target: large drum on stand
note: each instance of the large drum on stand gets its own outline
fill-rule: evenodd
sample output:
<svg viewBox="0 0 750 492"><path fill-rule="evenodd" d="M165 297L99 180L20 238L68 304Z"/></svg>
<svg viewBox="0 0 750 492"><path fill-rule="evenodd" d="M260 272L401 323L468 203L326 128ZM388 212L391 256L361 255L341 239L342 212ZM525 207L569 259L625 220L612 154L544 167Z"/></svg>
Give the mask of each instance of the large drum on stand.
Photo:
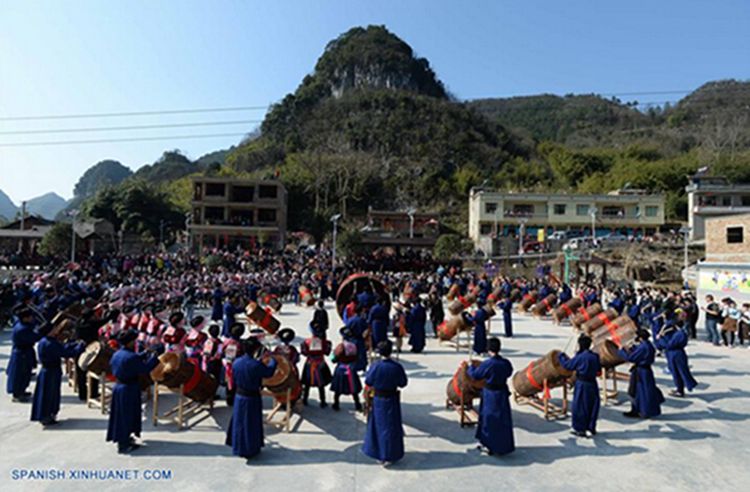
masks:
<svg viewBox="0 0 750 492"><path fill-rule="evenodd" d="M468 372L468 366L460 365L454 375L448 383L446 389L446 395L449 402L455 406L459 406L463 403L469 407L473 400L479 396L485 384L485 380L477 381L469 377ZM482 363L478 360L474 360L469 363L475 367Z"/></svg>
<svg viewBox="0 0 750 492"><path fill-rule="evenodd" d="M546 298L535 304L532 308L532 315L539 317L544 316L554 309L555 304L557 301L557 297L553 294L549 294Z"/></svg>
<svg viewBox="0 0 750 492"><path fill-rule="evenodd" d="M516 372L511 380L516 394L527 397L532 396L544 390L544 382L547 381L547 388L553 388L562 385L574 373L563 368L559 360L560 350L553 350L541 358L532 362L523 370Z"/></svg>
<svg viewBox="0 0 750 492"><path fill-rule="evenodd" d="M575 329L581 329L582 325L590 320L595 316L601 313L603 309L600 303L595 303L586 308L581 305L577 310L575 315L570 318L571 324Z"/></svg>
<svg viewBox="0 0 750 492"><path fill-rule="evenodd" d="M301 383L295 366L284 356L280 354L271 354L264 358L264 364L267 357L271 357L276 360L277 366L273 376L262 380L262 384L273 394L275 400L282 403L286 403L287 399L287 390L291 390L290 394L292 403L297 401L301 394Z"/></svg>
<svg viewBox="0 0 750 492"><path fill-rule="evenodd" d="M203 372L197 364L187 359L183 358L177 353L170 352L162 354L159 358L160 363L151 373L151 379L173 390L178 390L183 386L183 394L193 400L200 402L208 401L214 397L219 383L214 378Z"/></svg>
<svg viewBox="0 0 750 492"><path fill-rule="evenodd" d="M348 276L341 284L336 295L336 307L339 315L343 320L343 314L347 304L351 301L352 297L367 290L373 293L376 298L380 297L386 300L386 309L390 312L391 302L390 296L385 286L380 280L373 276L365 273L358 273Z"/></svg>
<svg viewBox="0 0 750 492"><path fill-rule="evenodd" d="M637 328L633 320L627 316L621 316L593 331L590 335L592 339L592 351L599 353L601 365L606 368L612 368L627 361L619 357L618 350L622 348L630 347L634 342L637 334Z"/></svg>
<svg viewBox="0 0 750 492"><path fill-rule="evenodd" d="M440 324L438 327L437 334L440 341L447 341L453 339L459 332L470 331L472 326L468 313L463 312L456 316L452 317Z"/></svg>
<svg viewBox="0 0 750 492"><path fill-rule="evenodd" d="M466 309L472 306L477 300L477 296L473 293L470 293L465 296L459 296L449 304L447 309L452 315L456 316Z"/></svg>
<svg viewBox="0 0 750 492"><path fill-rule="evenodd" d="M115 351L105 343L94 341L87 345L84 351L78 356L78 365L83 371L90 372L94 374L105 374L110 372L110 361Z"/></svg>
<svg viewBox="0 0 750 492"><path fill-rule="evenodd" d="M255 324L259 326L268 333L272 335L276 333L279 329L281 324L279 320L273 316L270 308L264 309L260 307L257 303L251 301L246 307L245 310L247 318Z"/></svg>
<svg viewBox="0 0 750 492"><path fill-rule="evenodd" d="M315 300L314 296L312 292L308 287L304 286L299 286L299 294L300 302L305 305L309 307L313 306L315 304Z"/></svg>
<svg viewBox="0 0 750 492"><path fill-rule="evenodd" d="M537 290L532 290L523 296L518 306L519 312L527 312L536 301L537 299Z"/></svg>
<svg viewBox="0 0 750 492"><path fill-rule="evenodd" d="M594 316L588 321L583 324L580 329L586 334L590 336L592 332L603 326L608 324L618 317L619 315L617 311L613 309L608 309Z"/></svg>
<svg viewBox="0 0 750 492"><path fill-rule="evenodd" d="M566 302L562 304L554 310L553 314L553 318L556 324L560 324L561 322L574 316L582 305L582 300L577 297L573 297Z"/></svg>

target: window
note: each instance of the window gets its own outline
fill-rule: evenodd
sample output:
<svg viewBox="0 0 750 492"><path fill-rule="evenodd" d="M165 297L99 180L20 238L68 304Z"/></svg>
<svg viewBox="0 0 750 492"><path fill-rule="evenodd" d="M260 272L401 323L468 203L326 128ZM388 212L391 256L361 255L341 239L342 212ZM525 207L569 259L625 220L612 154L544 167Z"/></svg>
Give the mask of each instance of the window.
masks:
<svg viewBox="0 0 750 492"><path fill-rule="evenodd" d="M722 206L728 207L732 205L731 197L727 196L726 197L722 197Z"/></svg>
<svg viewBox="0 0 750 492"><path fill-rule="evenodd" d="M555 215L565 215L566 211L566 205L564 204L554 204L553 208L554 214Z"/></svg>
<svg viewBox="0 0 750 492"><path fill-rule="evenodd" d="M234 186L232 189L232 201L237 202L242 202L247 203L253 201L254 193L254 187L250 186Z"/></svg>
<svg viewBox="0 0 750 492"><path fill-rule="evenodd" d="M497 203L486 203L485 206L485 213L489 214L493 214L496 213L497 207Z"/></svg>
<svg viewBox="0 0 750 492"><path fill-rule="evenodd" d="M226 187L224 183L206 183L205 196L225 196L225 189Z"/></svg>
<svg viewBox="0 0 750 492"><path fill-rule="evenodd" d="M480 228L480 234L483 235L490 235L492 232L492 225L490 224L482 224Z"/></svg>
<svg viewBox="0 0 750 492"><path fill-rule="evenodd" d="M220 207L206 207L204 213L204 217L207 223L212 224L216 224L224 222L224 208Z"/></svg>
<svg viewBox="0 0 750 492"><path fill-rule="evenodd" d="M273 199L277 198L277 185L259 185L259 198L264 199Z"/></svg>
<svg viewBox="0 0 750 492"><path fill-rule="evenodd" d="M611 218L618 217L624 217L625 213L623 207L615 206L604 206L602 210L602 216Z"/></svg>
<svg viewBox="0 0 750 492"><path fill-rule="evenodd" d="M276 220L276 209L258 209L258 224L275 224Z"/></svg>
<svg viewBox="0 0 750 492"><path fill-rule="evenodd" d="M202 186L199 182L195 184L194 193L194 201L198 201L202 199Z"/></svg>
<svg viewBox="0 0 750 492"><path fill-rule="evenodd" d="M505 215L513 217L526 217L534 215L534 205L530 204L517 204L513 205L511 210L506 210Z"/></svg>
<svg viewBox="0 0 750 492"><path fill-rule="evenodd" d="M649 217L656 217L658 214L658 206L646 206L646 216Z"/></svg>
<svg viewBox="0 0 750 492"><path fill-rule="evenodd" d="M750 206L750 195L746 195L741 197L741 205L744 206Z"/></svg>
<svg viewBox="0 0 750 492"><path fill-rule="evenodd" d="M744 227L739 226L739 227L726 227L727 243L732 244L743 243Z"/></svg>
<svg viewBox="0 0 750 492"><path fill-rule="evenodd" d="M583 216L588 215L589 209L589 205L582 204L578 204L576 207L576 215L581 216Z"/></svg>

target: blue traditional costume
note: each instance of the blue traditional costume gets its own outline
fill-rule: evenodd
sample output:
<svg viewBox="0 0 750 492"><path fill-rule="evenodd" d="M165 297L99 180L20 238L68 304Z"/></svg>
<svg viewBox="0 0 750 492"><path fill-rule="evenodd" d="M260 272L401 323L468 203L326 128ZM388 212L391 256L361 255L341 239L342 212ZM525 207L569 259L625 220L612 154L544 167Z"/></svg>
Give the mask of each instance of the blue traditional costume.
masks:
<svg viewBox="0 0 750 492"><path fill-rule="evenodd" d="M363 453L383 463L392 463L401 459L404 455L403 431L400 404L400 395L398 389L406 386L408 382L406 374L402 366L389 358L390 352L390 342L383 342L381 346L388 345L387 351L381 350L381 354L387 358L373 364L367 373L365 381L368 386L374 389L373 405L367 421L367 427L363 447Z"/></svg>
<svg viewBox="0 0 750 492"><path fill-rule="evenodd" d="M513 373L512 364L506 359L497 354L482 362L478 367L468 367L468 375L473 379L485 381L479 412L479 420L477 424L476 439L492 454L503 455L515 450L512 417L509 399L510 394L507 384L507 380Z"/></svg>
<svg viewBox="0 0 750 492"><path fill-rule="evenodd" d="M132 446L131 435L140 436L142 427L141 402L141 392L139 382L139 376L147 374L157 366L159 362L156 356L147 352L135 353L130 346L137 336L134 330L122 332L119 338L122 347L113 356L110 362L111 370L117 381L112 391L111 406L109 417L106 441L113 441L117 443L119 452L125 452Z"/></svg>
<svg viewBox="0 0 750 492"><path fill-rule="evenodd" d="M82 342L71 342L64 345L54 337L46 336L37 345L38 356L42 366L37 379L33 399L31 414L31 421L39 421L43 424L47 425L55 422L55 418L60 409L62 372L61 365L61 358L77 357L85 348Z"/></svg>
<svg viewBox="0 0 750 492"><path fill-rule="evenodd" d="M509 338L513 336L512 317L512 308L513 302L509 297L497 304L498 308L503 311L504 331L505 337Z"/></svg>
<svg viewBox="0 0 750 492"><path fill-rule="evenodd" d="M367 350L364 337L367 329L367 322L362 318L361 314L363 308L359 307L356 314L347 320L346 326L351 332L353 340L357 347L357 361L354 367L358 371L363 371L367 366Z"/></svg>
<svg viewBox="0 0 750 492"><path fill-rule="evenodd" d="M638 416L645 418L657 416L661 414L660 404L664 402L664 397L656 385L652 369L655 358L655 349L646 337L641 337L641 342L628 351L619 349L619 356L634 364L631 370L630 384L628 392L633 399L633 408L626 415L632 417Z"/></svg>
<svg viewBox="0 0 750 492"><path fill-rule="evenodd" d="M12 331L12 349L6 372L7 377L6 388L7 393L13 395L13 399L24 399L29 397L27 390L30 383L33 369L36 365L36 359L34 351L34 344L42 337L35 329L35 325L31 320L33 315L30 310L23 309L18 315L19 319L14 325Z"/></svg>
<svg viewBox="0 0 750 492"><path fill-rule="evenodd" d="M669 369L678 395L683 396L686 388L690 392L697 386L697 382L692 375L689 367L687 355L685 349L688 342L688 338L687 333L679 329L674 329L666 333L656 340L656 346L665 353L667 360Z"/></svg>
<svg viewBox="0 0 750 492"><path fill-rule="evenodd" d="M602 369L599 356L587 348L578 352L572 359L562 352L559 357L561 365L569 371L574 371L576 374L574 396L572 406L572 429L580 435L585 435L586 430L596 435L596 427L600 406L600 396L596 379L597 375Z"/></svg>
<svg viewBox="0 0 750 492"><path fill-rule="evenodd" d="M421 303L417 302L411 309L407 315L407 330L410 336L409 341L411 348L411 352L420 353L424 350L425 344L425 336L426 312Z"/></svg>
<svg viewBox="0 0 750 492"><path fill-rule="evenodd" d="M371 329L371 336L372 346L375 347L381 342L387 339L388 335L389 319L389 314L387 309L383 304L379 302L370 309L368 317L368 323Z"/></svg>
<svg viewBox="0 0 750 492"><path fill-rule="evenodd" d="M477 354L484 354L487 350L487 336L485 323L488 318L487 313L478 302L479 307L471 318L474 326L474 336L472 350Z"/></svg>
<svg viewBox="0 0 750 492"><path fill-rule="evenodd" d="M277 364L275 359L270 358L267 366L250 355L251 350L246 350L245 354L234 361L232 370L236 392L231 419L227 431L226 444L232 447L232 454L249 459L257 455L264 445L263 408L260 392L262 384L262 379L272 377L275 371Z"/></svg>

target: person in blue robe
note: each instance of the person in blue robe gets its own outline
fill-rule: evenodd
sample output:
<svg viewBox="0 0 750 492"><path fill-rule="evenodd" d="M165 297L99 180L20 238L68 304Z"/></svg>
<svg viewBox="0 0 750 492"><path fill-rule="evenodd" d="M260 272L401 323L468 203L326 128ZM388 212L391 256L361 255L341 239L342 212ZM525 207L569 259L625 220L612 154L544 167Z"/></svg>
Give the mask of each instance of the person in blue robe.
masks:
<svg viewBox="0 0 750 492"><path fill-rule="evenodd" d="M218 284L212 293L212 308L211 321L218 321L222 320L223 311L222 310L223 300L224 294Z"/></svg>
<svg viewBox="0 0 750 492"><path fill-rule="evenodd" d="M227 430L226 445L231 446L233 455L249 459L259 454L264 444L263 413L263 406L260 392L262 384L262 379L272 377L276 369L277 364L274 358L269 358L266 365L255 356L260 352L261 345L257 338L250 338L243 342L244 354L233 362L233 373L236 392L232 416Z"/></svg>
<svg viewBox="0 0 750 492"><path fill-rule="evenodd" d="M473 346L472 347L473 352L479 355L487 352L487 343L486 322L488 318L488 314L483 308L483 302L477 301L478 308L470 319L474 326Z"/></svg>
<svg viewBox="0 0 750 492"><path fill-rule="evenodd" d="M386 299L381 297L375 305L370 310L368 316L368 321L371 331L371 339L372 347L376 347L381 342L387 339L388 335L389 319L389 312L388 312Z"/></svg>
<svg viewBox="0 0 750 492"><path fill-rule="evenodd" d="M41 339L37 345L38 357L42 367L36 381L31 412L31 421L38 421L44 426L57 424L56 416L60 409L62 372L61 365L62 358L70 358L77 357L85 348L84 342L70 342L63 345L59 339L61 335L51 332Z"/></svg>
<svg viewBox="0 0 750 492"><path fill-rule="evenodd" d="M583 335L578 339L579 349L574 358L570 358L564 353L560 353L559 357L561 365L569 371L575 372L575 387L572 405L572 433L579 437L587 437L587 430L592 436L596 434L596 427L600 406L600 396L596 377L602 368L599 355L590 350L592 341L590 337Z"/></svg>
<svg viewBox="0 0 750 492"><path fill-rule="evenodd" d="M563 283L560 289L559 293L558 300L560 304L564 304L572 298L572 291L570 287L565 283Z"/></svg>
<svg viewBox="0 0 750 492"><path fill-rule="evenodd" d="M627 417L634 418L647 418L661 415L661 405L664 401L663 395L656 385L652 368L655 358L656 350L649 340L650 336L648 331L642 329L638 331L636 343L630 350L620 349L618 353L624 359L633 364L631 370L630 383L628 392L632 399L632 407L630 411L623 414Z"/></svg>
<svg viewBox="0 0 750 492"><path fill-rule="evenodd" d="M625 306L625 302L619 292L617 292L614 298L608 303L608 308L613 309L619 314L621 314Z"/></svg>
<svg viewBox="0 0 750 492"><path fill-rule="evenodd" d="M408 383L406 372L400 364L390 358L393 349L392 342L385 340L378 345L378 351L383 358L379 361L375 362L367 372L365 380L366 385L374 389L374 396L371 410L368 416L366 432L362 449L363 453L386 466L399 460L404 456L404 435L401 416L399 388L404 388Z"/></svg>
<svg viewBox="0 0 750 492"><path fill-rule="evenodd" d="M6 371L6 392L11 394L14 402L27 402L32 394L26 390L30 384L33 369L36 365L36 357L34 351L34 345L43 336L36 329L33 312L28 308L23 307L16 312L17 320L12 329L12 347L11 354Z"/></svg>
<svg viewBox="0 0 750 492"><path fill-rule="evenodd" d="M483 449L490 455L503 455L515 451L512 416L509 399L510 394L506 380L511 377L513 370L511 362L500 355L500 340L493 336L487 343L490 357L477 366L468 366L468 374L471 379L486 381L482 393L478 422L475 436L479 442L479 450Z"/></svg>
<svg viewBox="0 0 750 492"><path fill-rule="evenodd" d="M688 334L674 325L658 336L656 340L656 346L665 353L667 360L669 369L675 385L675 389L670 394L681 397L685 395L685 389L691 391L697 386L697 382L694 378L691 373L685 348L688 342Z"/></svg>
<svg viewBox="0 0 750 492"><path fill-rule="evenodd" d="M369 309L374 301L374 295L369 290L365 290L356 295L357 304L369 310Z"/></svg>
<svg viewBox="0 0 750 492"><path fill-rule="evenodd" d="M237 307L237 303L238 301L236 297L232 297L224 304L223 309L223 327L222 336L226 337L230 337L230 330L231 326L235 323L235 316L239 313L239 309Z"/></svg>
<svg viewBox="0 0 750 492"><path fill-rule="evenodd" d="M512 309L513 302L508 296L499 302L496 306L503 312L504 332L505 337L510 338L513 336Z"/></svg>
<svg viewBox="0 0 750 492"><path fill-rule="evenodd" d="M640 328L641 313L641 309L639 304L631 301L626 307L625 311L628 317L632 319L636 325L636 327Z"/></svg>
<svg viewBox="0 0 750 492"><path fill-rule="evenodd" d="M417 299L408 313L406 318L407 330L409 334L409 343L412 353L420 353L424 350L426 334L425 333L426 317L427 319L426 311L419 299Z"/></svg>
<svg viewBox="0 0 750 492"><path fill-rule="evenodd" d="M134 352L137 335L136 330L126 330L119 333L118 340L121 348L113 355L110 361L111 371L117 381L112 391L111 404L106 441L117 443L119 453L126 453L139 447L130 435L140 437L142 426L140 376L149 373L160 363L154 352L144 352L138 353Z"/></svg>
<svg viewBox="0 0 750 492"><path fill-rule="evenodd" d="M364 318L366 311L366 307L362 305L357 305L356 314L348 319L345 326L350 330L354 341L357 347L357 361L354 366L356 371L363 371L367 366L367 350L365 342L365 333L367 329L367 323Z"/></svg>
<svg viewBox="0 0 750 492"><path fill-rule="evenodd" d="M542 284L539 290L538 299L542 300L549 296L549 295L554 293L552 288L546 284Z"/></svg>

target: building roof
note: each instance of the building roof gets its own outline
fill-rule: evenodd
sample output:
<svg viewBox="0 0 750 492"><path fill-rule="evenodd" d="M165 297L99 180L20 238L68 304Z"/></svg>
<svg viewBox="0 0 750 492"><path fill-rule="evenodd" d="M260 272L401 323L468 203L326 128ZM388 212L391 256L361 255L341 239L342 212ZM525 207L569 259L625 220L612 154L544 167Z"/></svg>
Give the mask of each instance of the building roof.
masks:
<svg viewBox="0 0 750 492"><path fill-rule="evenodd" d="M42 226L51 226L55 224L55 222L44 218L40 216L36 215L30 215L25 218L24 223L24 229L31 229L35 227ZM21 230L21 220L19 219L0 227L0 229L11 230Z"/></svg>

